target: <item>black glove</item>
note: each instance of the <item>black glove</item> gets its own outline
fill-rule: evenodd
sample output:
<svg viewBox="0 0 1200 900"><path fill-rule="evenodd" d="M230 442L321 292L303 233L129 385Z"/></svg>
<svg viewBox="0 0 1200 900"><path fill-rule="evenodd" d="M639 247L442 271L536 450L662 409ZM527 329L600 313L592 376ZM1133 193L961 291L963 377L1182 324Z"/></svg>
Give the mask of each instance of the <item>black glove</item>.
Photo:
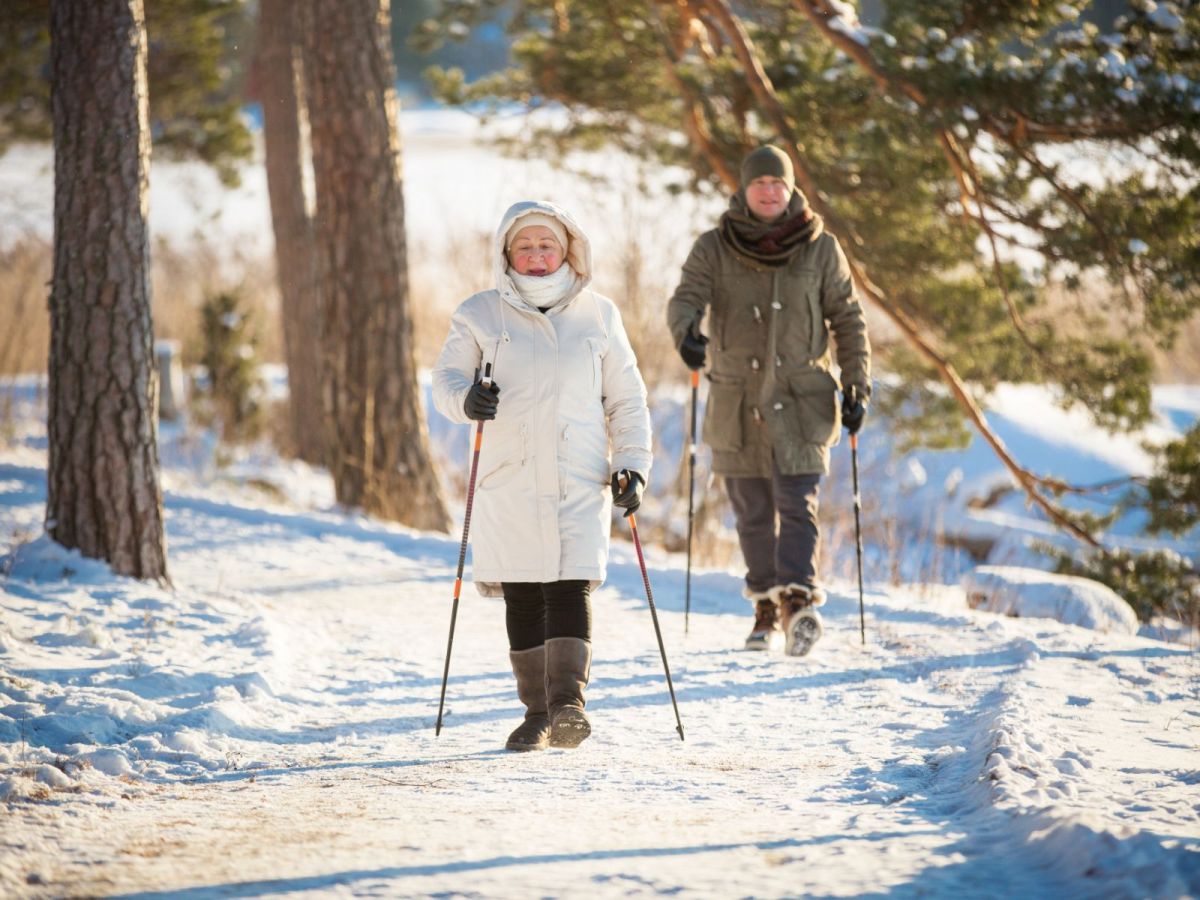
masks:
<svg viewBox="0 0 1200 900"><path fill-rule="evenodd" d="M463 406L466 415L472 420L487 421L495 419L498 402L499 386L494 382L486 386L481 382L475 382L467 394Z"/></svg>
<svg viewBox="0 0 1200 900"><path fill-rule="evenodd" d="M843 392L842 409L842 424L852 436L861 429L866 416L868 397L860 396L858 387L851 385Z"/></svg>
<svg viewBox="0 0 1200 900"><path fill-rule="evenodd" d="M626 508L625 517L632 515L639 509L645 484L643 476L637 472L623 469L613 474L611 484L614 506ZM624 490L620 485L623 478L625 482Z"/></svg>
<svg viewBox="0 0 1200 900"><path fill-rule="evenodd" d="M684 362L690 369L697 370L704 368L706 360L708 338L700 332L698 324L693 324L679 346L679 352Z"/></svg>

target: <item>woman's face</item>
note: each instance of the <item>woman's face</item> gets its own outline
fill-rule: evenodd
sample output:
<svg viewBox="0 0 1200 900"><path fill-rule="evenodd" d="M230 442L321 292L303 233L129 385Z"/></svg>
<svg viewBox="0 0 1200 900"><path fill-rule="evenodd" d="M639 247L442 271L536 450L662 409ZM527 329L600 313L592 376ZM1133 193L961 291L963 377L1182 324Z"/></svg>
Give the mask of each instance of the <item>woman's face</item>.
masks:
<svg viewBox="0 0 1200 900"><path fill-rule="evenodd" d="M551 229L540 225L531 225L520 230L512 241L508 250L509 264L520 275L543 276L556 272L563 263L563 249Z"/></svg>

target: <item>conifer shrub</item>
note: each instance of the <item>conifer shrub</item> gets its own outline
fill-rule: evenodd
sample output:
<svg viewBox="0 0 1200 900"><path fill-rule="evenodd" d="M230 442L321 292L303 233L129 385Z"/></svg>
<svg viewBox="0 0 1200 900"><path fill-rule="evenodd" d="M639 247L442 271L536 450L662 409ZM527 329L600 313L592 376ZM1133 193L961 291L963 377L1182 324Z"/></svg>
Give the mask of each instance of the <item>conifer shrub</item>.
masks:
<svg viewBox="0 0 1200 900"><path fill-rule="evenodd" d="M246 311L242 298L235 292L224 291L208 297L201 308L201 351L200 362L204 375L204 384L197 385L198 407L197 414L201 421L216 426L224 440L234 442L253 440L261 434L264 423L265 391L259 372L260 367L258 340L251 317Z"/></svg>

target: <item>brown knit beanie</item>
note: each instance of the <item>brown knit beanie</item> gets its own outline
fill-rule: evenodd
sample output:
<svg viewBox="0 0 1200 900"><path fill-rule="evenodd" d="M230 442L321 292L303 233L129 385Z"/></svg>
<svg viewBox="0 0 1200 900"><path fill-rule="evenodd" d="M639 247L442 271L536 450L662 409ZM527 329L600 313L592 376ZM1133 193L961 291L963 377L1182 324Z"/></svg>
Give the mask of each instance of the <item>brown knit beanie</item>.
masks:
<svg viewBox="0 0 1200 900"><path fill-rule="evenodd" d="M784 180L790 192L795 189L795 182L792 162L785 152L772 145L764 145L749 153L744 159L741 165L741 188L746 188L754 179L765 176L775 177Z"/></svg>

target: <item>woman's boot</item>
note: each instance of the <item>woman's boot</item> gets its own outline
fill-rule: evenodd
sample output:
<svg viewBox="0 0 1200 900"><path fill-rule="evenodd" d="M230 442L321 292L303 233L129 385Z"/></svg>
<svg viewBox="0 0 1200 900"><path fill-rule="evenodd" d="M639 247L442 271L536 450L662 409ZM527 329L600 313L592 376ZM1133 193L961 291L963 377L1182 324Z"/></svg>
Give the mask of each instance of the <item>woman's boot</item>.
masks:
<svg viewBox="0 0 1200 900"><path fill-rule="evenodd" d="M546 694L551 725L550 746L573 749L590 735L591 726L584 712L585 701L584 692L590 675L591 644L579 638L559 637L546 640Z"/></svg>
<svg viewBox="0 0 1200 900"><path fill-rule="evenodd" d="M505 748L514 751L544 750L549 744L551 729L547 708L546 675L546 650L544 645L521 651L510 651L510 661L516 678L518 697L526 708L525 721L510 734Z"/></svg>

